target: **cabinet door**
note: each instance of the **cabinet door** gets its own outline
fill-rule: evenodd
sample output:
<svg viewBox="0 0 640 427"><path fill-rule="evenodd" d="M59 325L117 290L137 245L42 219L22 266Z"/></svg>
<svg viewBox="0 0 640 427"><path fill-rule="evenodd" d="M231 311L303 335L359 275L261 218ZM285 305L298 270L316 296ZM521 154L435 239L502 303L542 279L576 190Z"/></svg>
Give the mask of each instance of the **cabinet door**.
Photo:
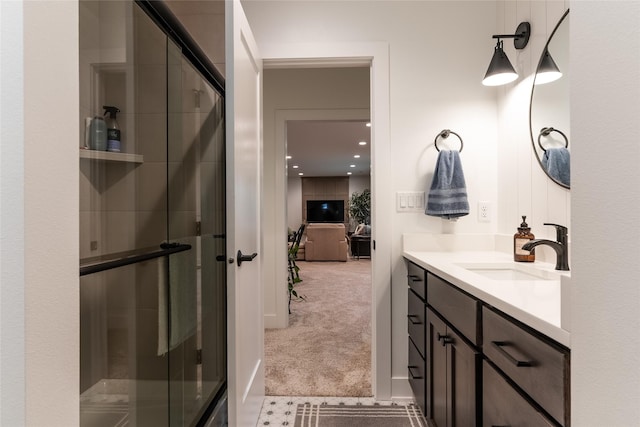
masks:
<svg viewBox="0 0 640 427"><path fill-rule="evenodd" d="M448 426L464 427L481 425L479 407L476 400L480 392L478 388L480 382L478 378L480 367L481 356L448 327L447 332L446 345L448 356L448 386L450 397L448 408Z"/></svg>
<svg viewBox="0 0 640 427"><path fill-rule="evenodd" d="M426 283L425 279L426 273L423 269L409 261L408 266L408 283L410 288L419 296L424 300L427 298L426 293Z"/></svg>
<svg viewBox="0 0 640 427"><path fill-rule="evenodd" d="M447 347L442 343L447 334L447 328L445 323L429 309L427 309L427 388L427 410L426 417L430 420L438 427L447 427L447 401L449 400L447 390Z"/></svg>
<svg viewBox="0 0 640 427"><path fill-rule="evenodd" d="M547 420L545 416L528 402L512 387L508 384L496 370L485 361L483 365L483 425L487 427L500 426L527 427L549 427L555 425Z"/></svg>
<svg viewBox="0 0 640 427"><path fill-rule="evenodd" d="M478 402L479 390L479 370L481 355L465 342L461 337L430 309L427 309L427 407L426 416L432 424L438 427L471 427L480 425L480 414Z"/></svg>
<svg viewBox="0 0 640 427"><path fill-rule="evenodd" d="M423 414L426 413L425 386L425 379L426 377L425 372L426 364L422 355L421 355L411 339L409 339L408 348L409 346L409 364L408 366L409 382L414 394L415 401L421 409Z"/></svg>
<svg viewBox="0 0 640 427"><path fill-rule="evenodd" d="M424 302L413 291L409 290L408 293L408 334L423 358L425 357L425 319L426 307Z"/></svg>

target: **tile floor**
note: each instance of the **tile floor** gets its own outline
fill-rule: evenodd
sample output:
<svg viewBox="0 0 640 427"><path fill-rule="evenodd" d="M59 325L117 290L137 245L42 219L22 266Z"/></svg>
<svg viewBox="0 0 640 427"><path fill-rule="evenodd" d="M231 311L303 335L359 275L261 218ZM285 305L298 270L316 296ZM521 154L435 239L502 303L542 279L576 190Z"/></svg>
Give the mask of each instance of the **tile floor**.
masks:
<svg viewBox="0 0 640 427"><path fill-rule="evenodd" d="M297 405L308 402L312 404L320 404L325 403L329 405L337 405L341 404L350 405L393 405L410 403L410 401L377 401L372 397L355 398L351 397L311 397L289 396L267 396L264 400L261 413L258 422L257 427L268 426L293 426L296 412Z"/></svg>

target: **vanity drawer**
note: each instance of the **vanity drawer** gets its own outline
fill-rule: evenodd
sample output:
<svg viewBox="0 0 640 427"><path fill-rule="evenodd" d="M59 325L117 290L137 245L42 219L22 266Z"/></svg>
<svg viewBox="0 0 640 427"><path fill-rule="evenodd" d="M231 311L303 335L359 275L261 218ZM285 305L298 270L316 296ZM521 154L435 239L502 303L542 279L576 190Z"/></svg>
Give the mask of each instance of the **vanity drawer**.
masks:
<svg viewBox="0 0 640 427"><path fill-rule="evenodd" d="M411 289L415 291L417 295L424 300L426 300L426 293L425 270L418 266L410 262L408 264L408 284Z"/></svg>
<svg viewBox="0 0 640 427"><path fill-rule="evenodd" d="M483 363L483 383L482 387L483 399L483 411L482 409L483 427L507 426L547 427L555 425L547 420L544 415L531 404L512 387L508 384L504 378L485 360Z"/></svg>
<svg viewBox="0 0 640 427"><path fill-rule="evenodd" d="M426 313L426 307L424 301L420 299L416 293L409 289L408 294L408 331L409 335L415 344L418 350L423 357L426 353L425 348L425 335Z"/></svg>
<svg viewBox="0 0 640 427"><path fill-rule="evenodd" d="M427 300L428 305L434 308L440 315L448 320L452 326L462 333L469 340L477 346L480 342L480 328L479 324L480 302L465 294L454 286L434 275L427 272L427 286L429 290L429 296Z"/></svg>
<svg viewBox="0 0 640 427"><path fill-rule="evenodd" d="M568 425L569 405L569 353L538 337L519 325L487 307L483 311L483 349L486 356L527 394L534 400L558 422L562 425Z"/></svg>
<svg viewBox="0 0 640 427"><path fill-rule="evenodd" d="M426 361L418 351L411 339L408 340L409 352L409 361L408 372L409 382L414 394L415 401L420 407L423 414L426 414Z"/></svg>

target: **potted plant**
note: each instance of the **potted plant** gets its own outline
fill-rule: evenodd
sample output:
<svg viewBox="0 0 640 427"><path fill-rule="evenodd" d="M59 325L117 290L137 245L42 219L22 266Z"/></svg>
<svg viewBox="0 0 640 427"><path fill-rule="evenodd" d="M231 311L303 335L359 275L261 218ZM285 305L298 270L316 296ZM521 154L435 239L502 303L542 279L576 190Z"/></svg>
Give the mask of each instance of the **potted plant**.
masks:
<svg viewBox="0 0 640 427"><path fill-rule="evenodd" d="M368 224L370 221L370 217L371 195L369 189L365 189L361 192L354 192L351 197L349 201L349 214L352 219L356 221L356 225L361 224Z"/></svg>
<svg viewBox="0 0 640 427"><path fill-rule="evenodd" d="M293 238L288 250L288 289L289 295L288 310L291 315L291 300L293 299L297 301L300 300L306 301L306 297L299 294L295 289L296 284L302 282L302 280L299 276L300 269L296 262L300 242L304 229L304 225L302 225L297 232L293 233Z"/></svg>

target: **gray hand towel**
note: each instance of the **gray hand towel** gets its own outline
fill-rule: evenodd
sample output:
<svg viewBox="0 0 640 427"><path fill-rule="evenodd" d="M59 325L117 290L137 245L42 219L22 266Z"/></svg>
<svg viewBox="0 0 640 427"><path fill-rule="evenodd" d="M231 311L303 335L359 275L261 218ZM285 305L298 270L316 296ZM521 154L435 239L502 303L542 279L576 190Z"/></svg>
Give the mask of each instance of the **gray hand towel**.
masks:
<svg viewBox="0 0 640 427"><path fill-rule="evenodd" d="M562 146L561 148L550 148L545 151L542 161L542 163L549 175L557 181L569 186L570 186L570 151Z"/></svg>
<svg viewBox="0 0 640 427"><path fill-rule="evenodd" d="M469 214L469 205L467 197L466 185L458 151L441 150L439 153L430 190L428 195L425 213L427 215L440 217L444 219L455 219Z"/></svg>

